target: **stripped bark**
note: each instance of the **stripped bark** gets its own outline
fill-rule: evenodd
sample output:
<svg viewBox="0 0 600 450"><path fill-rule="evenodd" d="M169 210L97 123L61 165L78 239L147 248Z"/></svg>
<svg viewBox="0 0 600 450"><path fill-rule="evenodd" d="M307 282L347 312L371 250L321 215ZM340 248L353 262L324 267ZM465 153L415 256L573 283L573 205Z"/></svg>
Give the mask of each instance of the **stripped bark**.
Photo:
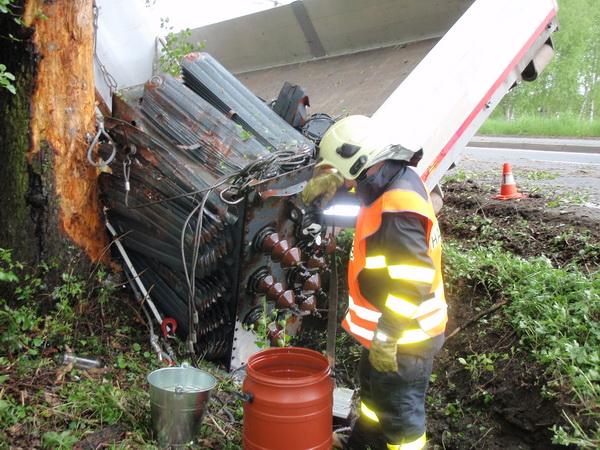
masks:
<svg viewBox="0 0 600 450"><path fill-rule="evenodd" d="M98 260L107 242L100 215L96 171L86 161L86 135L95 133L94 107L95 95L93 72L93 21L92 0L58 0L51 2L40 0L26 0L15 4L13 10L22 17L22 26L13 22L13 17L6 14L0 16L0 28L3 39L0 45L0 60L17 78L17 95L0 91L0 247L13 248L18 259L34 262L43 260L64 260L82 253L88 260ZM9 33L18 39L7 39Z"/></svg>

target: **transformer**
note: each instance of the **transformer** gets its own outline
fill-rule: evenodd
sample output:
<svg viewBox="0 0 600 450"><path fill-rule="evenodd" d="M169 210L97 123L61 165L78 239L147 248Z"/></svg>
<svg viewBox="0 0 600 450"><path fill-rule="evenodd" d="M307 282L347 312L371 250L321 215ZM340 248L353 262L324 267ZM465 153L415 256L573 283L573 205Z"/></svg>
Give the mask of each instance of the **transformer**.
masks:
<svg viewBox="0 0 600 450"><path fill-rule="evenodd" d="M113 98L113 117L105 119L107 130L117 146L117 154L111 171L101 174L100 183L107 218L134 269L128 268L129 277L138 277L146 292L145 298L155 304L165 323L176 324L178 334L188 342L190 350L209 359L223 360L233 369L240 367L261 346L280 342L285 335L295 335L301 331L303 317L318 314L318 305L326 301L330 257L335 245L331 232L323 224L320 211L302 204L299 194L312 174L315 161L315 144L285 121L245 87L207 53L187 55L182 62L183 81L166 75L156 76L144 85L128 89Z"/></svg>

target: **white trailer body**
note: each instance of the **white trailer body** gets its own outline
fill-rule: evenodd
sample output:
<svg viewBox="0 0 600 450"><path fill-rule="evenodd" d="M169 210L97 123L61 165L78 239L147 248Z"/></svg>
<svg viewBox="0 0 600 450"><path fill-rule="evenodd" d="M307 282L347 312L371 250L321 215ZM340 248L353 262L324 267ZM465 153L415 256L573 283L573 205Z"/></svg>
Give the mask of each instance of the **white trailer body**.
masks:
<svg viewBox="0 0 600 450"><path fill-rule="evenodd" d="M556 14L558 7L555 0L477 0L372 116L389 136L390 141L415 150L423 149L424 155L417 170L430 190L436 185L451 165L459 159L463 149L495 107L515 83L523 79L532 81L553 56L550 36L557 28Z"/></svg>

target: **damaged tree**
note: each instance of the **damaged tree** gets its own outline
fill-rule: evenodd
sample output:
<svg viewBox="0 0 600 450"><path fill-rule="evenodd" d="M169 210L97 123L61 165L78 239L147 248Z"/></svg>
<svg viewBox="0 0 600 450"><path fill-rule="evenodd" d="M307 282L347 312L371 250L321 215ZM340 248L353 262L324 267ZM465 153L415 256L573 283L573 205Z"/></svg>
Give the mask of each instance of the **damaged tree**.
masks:
<svg viewBox="0 0 600 450"><path fill-rule="evenodd" d="M96 170L86 162L87 136L95 133L93 59L94 30L93 0L59 0L51 2L40 0L24 0L9 4L9 13L0 14L0 60L15 77L16 94L0 88L0 247L13 249L17 258L34 263L42 261L64 261L77 255L85 255L85 260L98 260L107 242L99 210Z"/></svg>

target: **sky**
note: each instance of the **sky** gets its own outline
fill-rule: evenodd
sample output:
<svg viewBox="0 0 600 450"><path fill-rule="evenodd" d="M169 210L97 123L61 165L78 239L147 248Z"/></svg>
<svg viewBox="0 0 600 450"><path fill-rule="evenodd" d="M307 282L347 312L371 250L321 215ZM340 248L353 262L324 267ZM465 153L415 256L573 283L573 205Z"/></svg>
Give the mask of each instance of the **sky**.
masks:
<svg viewBox="0 0 600 450"><path fill-rule="evenodd" d="M135 0L144 4L149 4L147 9L149 18L157 28L157 34L163 34L160 29L160 19L169 17L169 24L173 27L173 31L178 31L187 28L195 28L249 14L289 3L294 0Z"/></svg>

